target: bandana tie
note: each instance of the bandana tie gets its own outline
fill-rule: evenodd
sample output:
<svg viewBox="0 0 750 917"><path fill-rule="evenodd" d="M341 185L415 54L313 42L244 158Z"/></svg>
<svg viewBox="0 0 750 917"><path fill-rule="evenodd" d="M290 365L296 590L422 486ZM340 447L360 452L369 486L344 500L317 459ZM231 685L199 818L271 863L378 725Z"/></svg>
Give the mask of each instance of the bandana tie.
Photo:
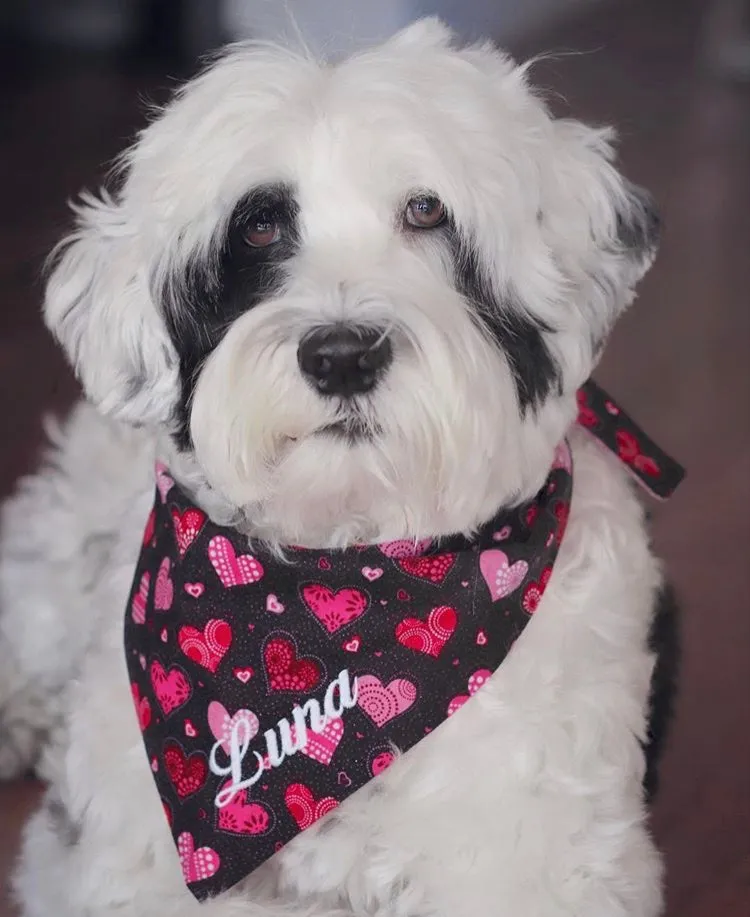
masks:
<svg viewBox="0 0 750 917"><path fill-rule="evenodd" d="M174 838L187 887L200 901L230 888L392 763L395 749L405 752L455 714L499 667L538 606L550 578L568 518L572 489L571 451L565 441L557 448L551 473L534 499L512 510L503 510L471 540L458 536L437 540L401 541L336 550L288 549L283 560L226 527L214 524L158 463L155 505L148 519L125 620L125 647L133 700L154 779ZM579 420L619 456L657 495L668 496L682 477L682 470L655 447L593 382L579 392Z"/></svg>

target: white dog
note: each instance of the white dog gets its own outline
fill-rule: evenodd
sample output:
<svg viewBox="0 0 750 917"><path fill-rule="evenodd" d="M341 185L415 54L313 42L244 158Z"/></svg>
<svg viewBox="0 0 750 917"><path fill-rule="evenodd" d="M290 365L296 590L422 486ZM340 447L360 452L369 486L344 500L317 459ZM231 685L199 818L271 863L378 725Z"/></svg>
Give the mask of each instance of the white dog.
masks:
<svg viewBox="0 0 750 917"><path fill-rule="evenodd" d="M657 222L646 195L624 180L612 166L611 132L553 118L527 81L528 71L486 44L461 48L441 23L426 19L377 48L332 65L267 46L236 45L176 95L122 159L117 187L77 205L77 228L58 252L46 295L45 318L71 359L94 406L80 405L56 433L50 460L4 508L0 601L0 777L11 777L32 766L51 784L28 828L15 884L24 917L288 917L305 914L320 917L655 917L661 910L661 865L647 828L643 785L655 656L649 642L662 584L641 509L622 466L574 423L577 394L656 251ZM201 904L187 890L133 714L122 642L122 619L153 494L156 457L210 518L269 546L341 547L476 532L501 509L529 500L541 489L566 434L573 450L575 485L569 524L544 599L506 660L464 710L230 890Z"/></svg>

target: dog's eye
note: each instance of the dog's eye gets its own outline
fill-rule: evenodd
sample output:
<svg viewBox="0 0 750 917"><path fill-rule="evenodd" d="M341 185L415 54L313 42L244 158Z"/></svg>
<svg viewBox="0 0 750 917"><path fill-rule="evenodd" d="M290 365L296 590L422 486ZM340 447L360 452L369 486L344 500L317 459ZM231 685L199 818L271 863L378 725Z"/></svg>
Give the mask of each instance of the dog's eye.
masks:
<svg viewBox="0 0 750 917"><path fill-rule="evenodd" d="M405 220L411 226L422 229L431 229L441 224L445 218L446 212L444 205L438 198L428 195L414 197L408 202L405 213Z"/></svg>
<svg viewBox="0 0 750 917"><path fill-rule="evenodd" d="M264 248L276 243L281 237L281 228L273 213L269 211L263 211L251 215L245 224L243 238L247 245L256 248Z"/></svg>

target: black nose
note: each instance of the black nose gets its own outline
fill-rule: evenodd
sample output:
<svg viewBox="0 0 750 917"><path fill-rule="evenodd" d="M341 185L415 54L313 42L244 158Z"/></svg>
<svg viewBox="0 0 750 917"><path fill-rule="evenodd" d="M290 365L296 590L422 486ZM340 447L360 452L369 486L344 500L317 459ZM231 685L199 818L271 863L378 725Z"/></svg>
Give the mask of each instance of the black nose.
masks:
<svg viewBox="0 0 750 917"><path fill-rule="evenodd" d="M352 396L370 391L375 385L392 360L392 347L385 333L381 330L341 325L333 325L316 328L302 340L298 349L298 363L303 374L320 393L325 395Z"/></svg>

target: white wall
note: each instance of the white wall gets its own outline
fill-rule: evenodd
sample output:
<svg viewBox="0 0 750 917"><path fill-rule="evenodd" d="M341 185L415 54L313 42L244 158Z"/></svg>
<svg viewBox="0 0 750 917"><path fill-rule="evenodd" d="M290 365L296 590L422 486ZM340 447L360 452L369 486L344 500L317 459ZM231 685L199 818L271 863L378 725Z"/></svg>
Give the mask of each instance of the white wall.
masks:
<svg viewBox="0 0 750 917"><path fill-rule="evenodd" d="M500 41L508 40L577 10L583 5L598 0L222 0L224 27L232 38L290 39L295 33L290 19L295 18L300 31L313 50L327 50L335 54L385 38L420 16L432 13L440 15L467 37L490 36Z"/></svg>

